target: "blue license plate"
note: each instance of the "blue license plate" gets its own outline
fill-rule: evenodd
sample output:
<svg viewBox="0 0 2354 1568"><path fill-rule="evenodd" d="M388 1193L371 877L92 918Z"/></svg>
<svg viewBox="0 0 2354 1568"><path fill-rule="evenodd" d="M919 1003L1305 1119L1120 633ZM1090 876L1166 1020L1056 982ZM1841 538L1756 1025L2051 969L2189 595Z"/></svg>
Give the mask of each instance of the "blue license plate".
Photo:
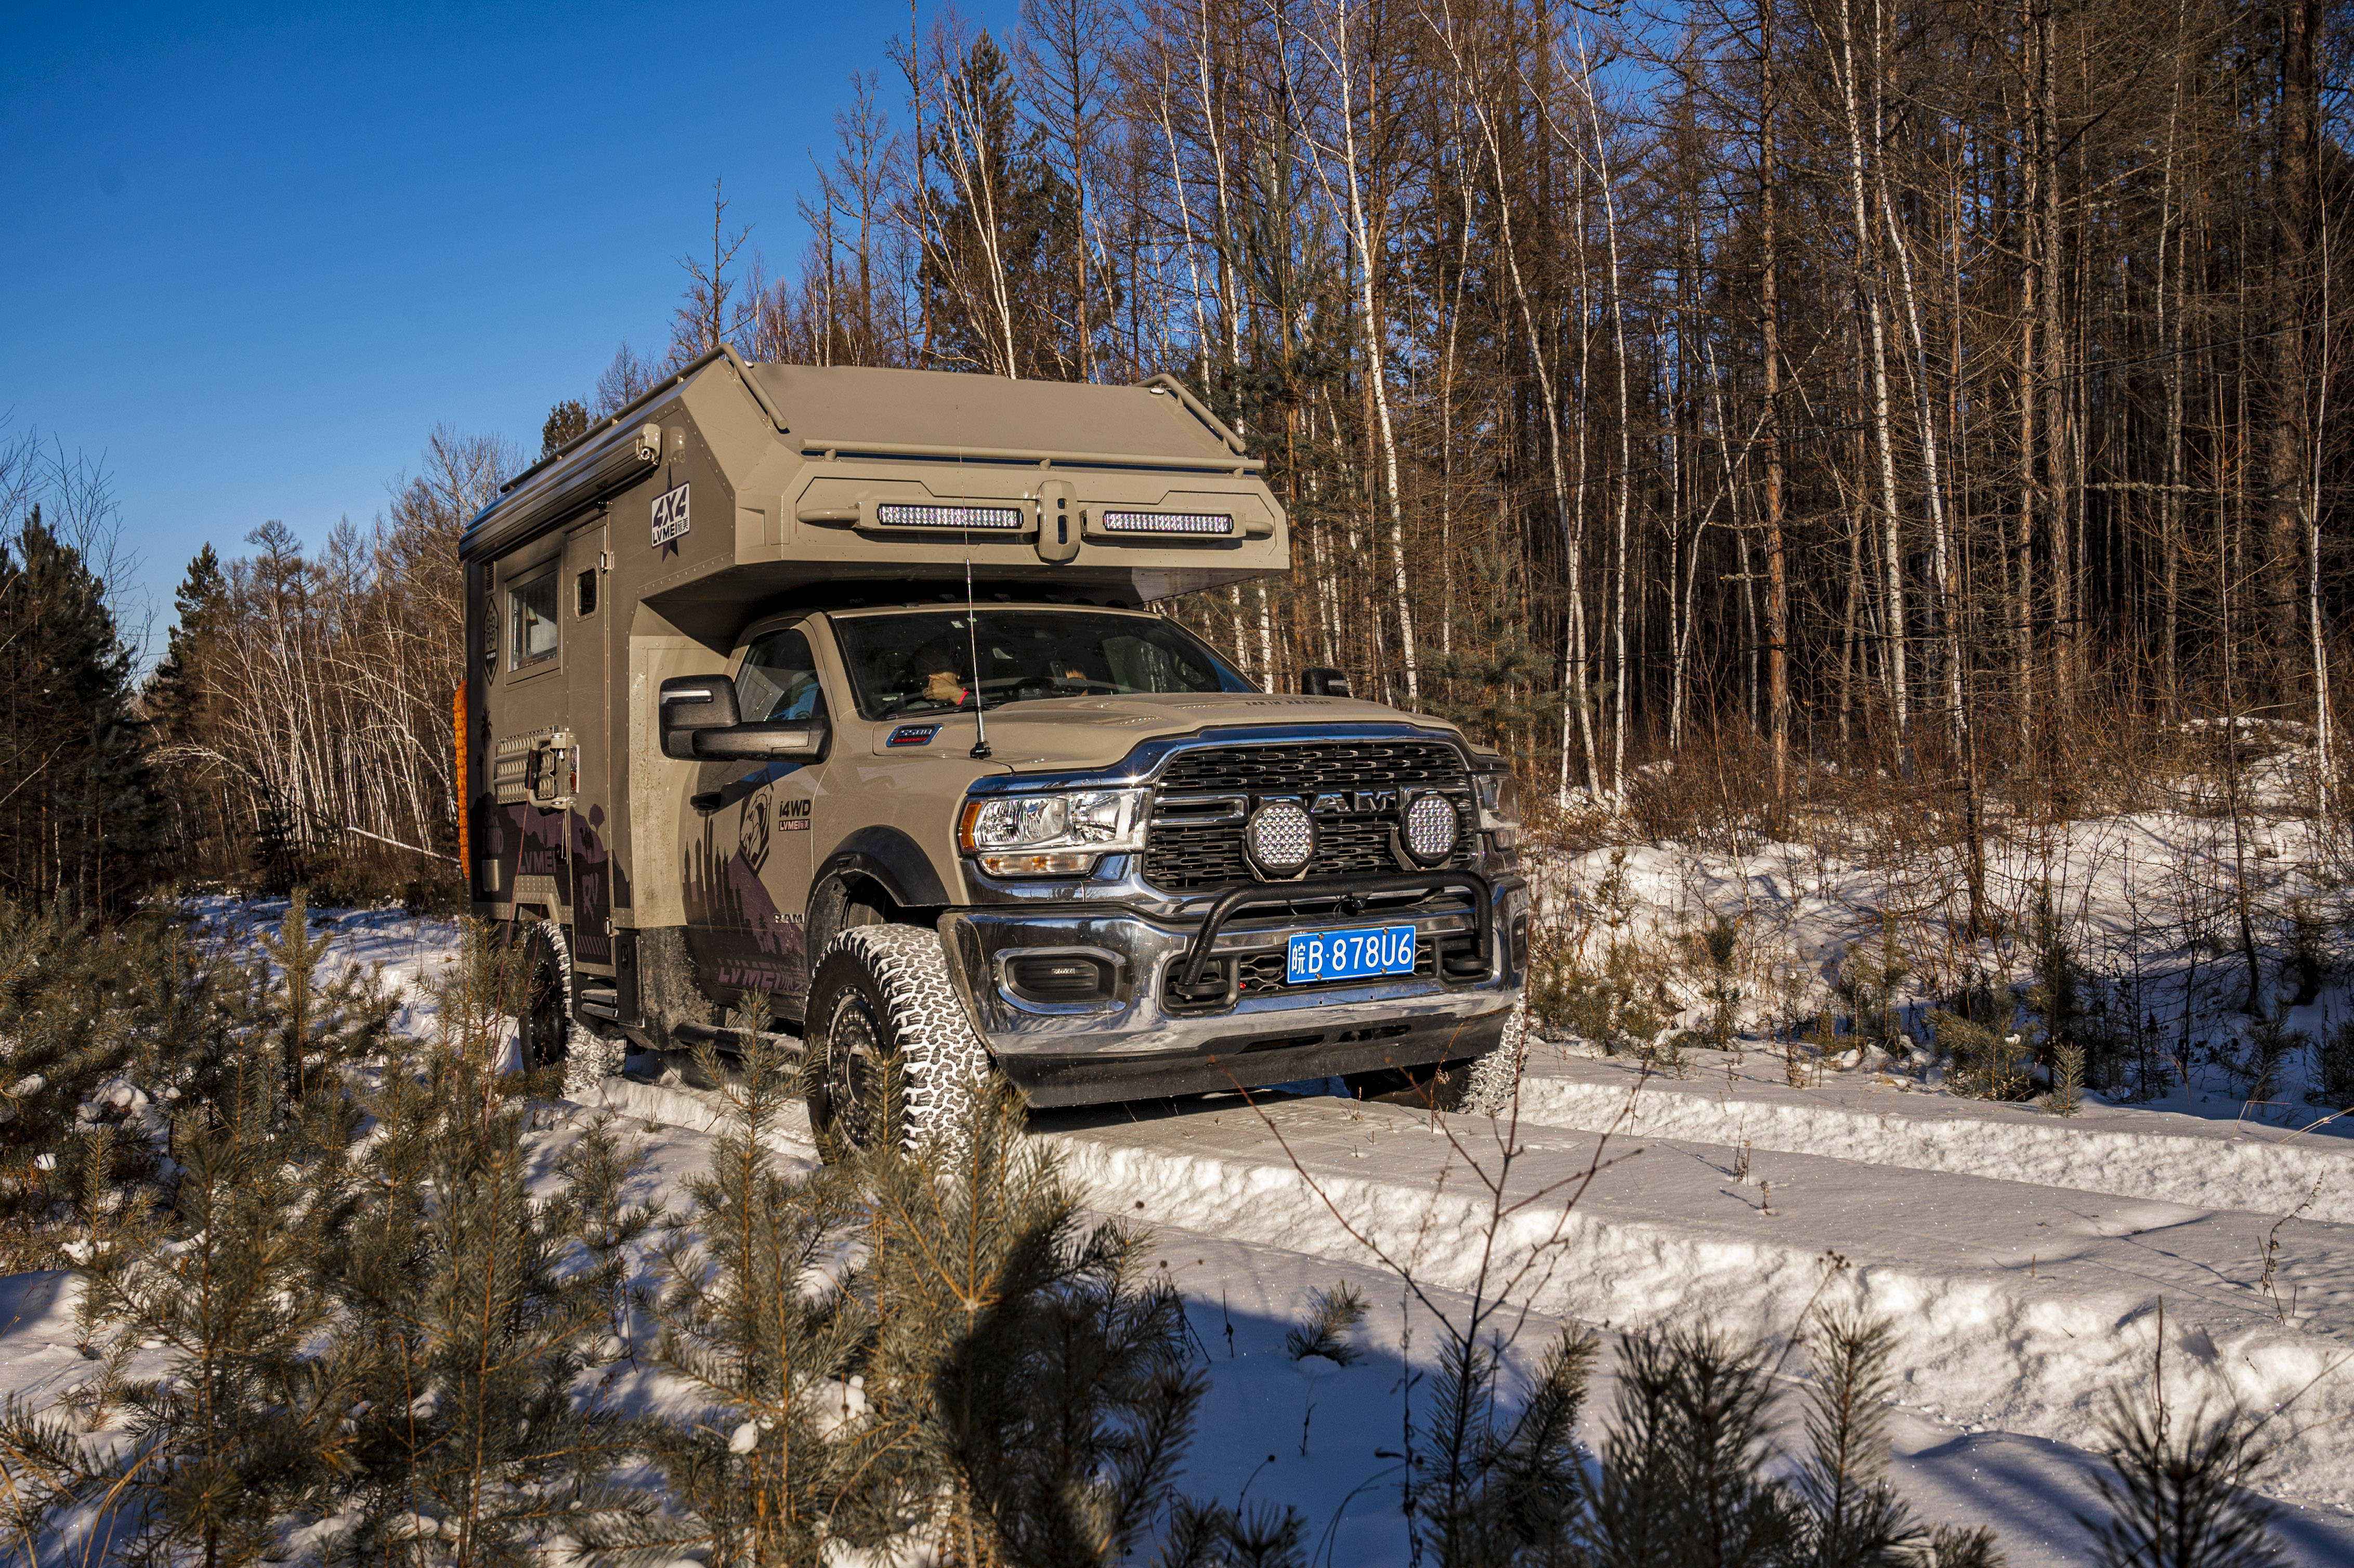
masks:
<svg viewBox="0 0 2354 1568"><path fill-rule="evenodd" d="M1413 972L1416 959L1416 930L1411 925L1290 935L1287 946L1287 983L1299 984Z"/></svg>

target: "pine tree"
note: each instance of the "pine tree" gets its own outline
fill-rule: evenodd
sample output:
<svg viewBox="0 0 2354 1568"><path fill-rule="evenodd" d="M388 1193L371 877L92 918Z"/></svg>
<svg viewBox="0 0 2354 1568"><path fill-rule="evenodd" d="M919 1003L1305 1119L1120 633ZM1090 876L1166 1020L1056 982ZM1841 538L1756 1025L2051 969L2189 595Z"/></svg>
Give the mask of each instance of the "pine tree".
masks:
<svg viewBox="0 0 2354 1568"><path fill-rule="evenodd" d="M1002 1082L982 1086L970 1134L953 1147L880 1150L864 1170L874 1196L868 1245L877 1320L865 1377L866 1419L847 1435L843 1463L859 1478L856 1539L871 1544L902 1532L976 1567L1001 1563L1118 1563L1163 1506L1204 1384L1188 1365L1182 1300L1165 1278L1146 1275L1146 1236L1118 1222L1090 1224L1051 1146L1024 1137L1021 1102Z"/></svg>
<svg viewBox="0 0 2354 1568"><path fill-rule="evenodd" d="M1619 1391L1613 1424L1602 1450L1602 1480L1591 1505L1589 1530L1595 1557L1607 1568L1678 1562L1766 1568L1790 1553L1802 1533L1800 1509L1786 1487L1766 1477L1766 1416L1773 1391L1761 1354L1737 1348L1716 1330L1703 1327L1645 1330L1628 1338L1618 1368Z"/></svg>
<svg viewBox="0 0 2354 1568"><path fill-rule="evenodd" d="M1912 1568L1923 1534L1884 1477L1887 1449L1885 1405L1892 1387L1888 1369L1893 1337L1887 1322L1828 1309L1819 1310L1808 1328L1815 1368L1805 1422L1811 1452L1797 1472L1796 1489L1806 1506L1810 1562L1819 1568Z"/></svg>
<svg viewBox="0 0 2354 1568"><path fill-rule="evenodd" d="M1478 738L1513 758L1532 756L1542 732L1557 724L1568 696L1553 683L1554 660L1532 641L1531 624L1513 591L1510 554L1489 550L1472 556L1469 603L1450 652L1426 646L1421 654L1435 694L1423 704L1428 711L1461 724Z"/></svg>
<svg viewBox="0 0 2354 1568"><path fill-rule="evenodd" d="M587 407L578 398L563 399L553 405L543 427L542 460L551 456L565 445L587 432L590 421Z"/></svg>
<svg viewBox="0 0 2354 1568"><path fill-rule="evenodd" d="M76 551L45 527L37 506L11 539L0 539L0 887L37 904L58 900L69 913L121 916L157 876L164 821L133 700L132 653L120 638L101 584Z"/></svg>
<svg viewBox="0 0 2354 1568"><path fill-rule="evenodd" d="M649 1171L649 1157L642 1144L624 1143L612 1111L600 1110L557 1160L557 1174L563 1182L571 1238L584 1257L588 1286L604 1304L610 1330L610 1340L598 1350L599 1360L637 1356L631 1331L633 1311L647 1302L635 1283L635 1249L665 1219L665 1211L656 1202L634 1196Z"/></svg>
<svg viewBox="0 0 2354 1568"><path fill-rule="evenodd" d="M580 1537L642 1513L643 1499L612 1481L626 1442L627 1423L578 1395L575 1384L605 1348L611 1313L604 1280L583 1264L578 1193L534 1194L535 1160L525 1139L532 1107L516 1075L503 1072L504 1038L473 1000L496 996L498 955L475 930L458 973L444 983L437 1036L417 1060L398 1065L364 1102L376 1125L358 1173L365 1200L339 1271L340 1316L330 1357L353 1393L350 1450L336 1493L351 1509L350 1549L363 1559L427 1537L453 1563L510 1561L557 1536Z"/></svg>
<svg viewBox="0 0 2354 1568"><path fill-rule="evenodd" d="M344 1065L363 1058L387 1042L397 999L369 973L352 967L330 980L321 971L334 934L310 935L306 888L295 888L278 933L258 938L265 961L256 966L251 977L261 991L249 1001L249 1016L268 1035L284 1073L286 1095L298 1101Z"/></svg>
<svg viewBox="0 0 2354 1568"><path fill-rule="evenodd" d="M1502 1361L1496 1347L1458 1336L1450 1330L1432 1393L1434 1452L1428 1462L1428 1479L1416 1488L1416 1506L1437 1562L1451 1568L1508 1568L1575 1561L1590 1499L1585 1473L1585 1452L1575 1435L1599 1341L1590 1333L1565 1330L1548 1345L1520 1410L1506 1419L1499 1395Z"/></svg>
<svg viewBox="0 0 2354 1568"><path fill-rule="evenodd" d="M32 1489L20 1506L27 1523L70 1509L90 1509L123 1563L229 1568L276 1553L283 1521L339 1463L348 1394L316 1352L317 1335L330 1322L335 1237L351 1216L344 1159L356 1127L342 1107L317 1107L292 1119L280 1096L276 1064L249 1052L220 1100L185 1111L175 1139L180 1167L165 1225L141 1228L89 1256L81 1272L91 1309L127 1346L160 1345L169 1356L164 1375L105 1390L122 1411L122 1441L92 1446L65 1413L36 1414L12 1398L0 1418L17 1478Z"/></svg>
<svg viewBox="0 0 2354 1568"><path fill-rule="evenodd" d="M158 755L160 787L174 818L175 860L184 866L217 860L231 834L217 759L209 754L217 739L220 708L213 668L230 614L228 586L215 548L207 542L191 560L174 596L175 621L167 635L165 652L142 691L141 701Z"/></svg>
<svg viewBox="0 0 2354 1568"><path fill-rule="evenodd" d="M2062 1045L2077 1046L2079 1078L2082 1078L2085 982L2065 925L2057 916L2049 883L2038 886L2033 913L2034 978L2021 997L2026 1006L2037 1015L2041 1024L2034 1037L2038 1055L2048 1065L2057 1065L2057 1054Z"/></svg>
<svg viewBox="0 0 2354 1568"><path fill-rule="evenodd" d="M178 933L162 920L143 916L110 928L36 911L0 896L0 1273L58 1266L78 1224L86 1229L92 1218L81 1192L99 1151L82 1146L85 1130L112 1126L122 1135L107 1140L102 1155L110 1202L127 1208L146 1202L168 1168L169 1128L161 1107L190 1083L219 1034L209 969Z"/></svg>
<svg viewBox="0 0 2354 1568"><path fill-rule="evenodd" d="M2108 1470L2094 1477L2108 1518L2076 1517L2093 1537L2093 1559L2104 1568L2251 1568L2276 1561L2277 1544L2268 1529L2278 1510L2245 1487L2271 1457L2256 1438L2260 1426L2235 1411L2217 1414L2201 1407L2184 1419L2166 1402L2163 1368L2164 1321L2161 1315L2149 1383L2137 1397L2114 1392L2103 1425L2108 1442Z"/></svg>
<svg viewBox="0 0 2354 1568"><path fill-rule="evenodd" d="M927 132L926 178L937 170L947 183L929 191L924 208L931 222L922 239L919 286L931 299L938 355L949 363L1020 377L1075 378L1077 371L1075 334L1080 313L1067 257L1084 243L1076 196L1050 158L1037 126L1023 131L1020 115L1021 90L1003 49L983 30L942 83L950 107L938 130Z"/></svg>
<svg viewBox="0 0 2354 1568"><path fill-rule="evenodd" d="M791 1174L779 1168L771 1146L795 1090L794 1075L772 1040L754 1032L730 1075L706 1048L704 1068L719 1084L730 1111L705 1174L686 1184L694 1207L660 1247L666 1280L657 1305L663 1330L656 1361L694 1390L702 1405L685 1425L654 1427L643 1439L663 1476L677 1520L648 1521L597 1538L609 1545L631 1542L705 1552L716 1568L748 1563L778 1568L820 1564L843 1478L832 1429L854 1411L847 1380L875 1320L859 1271L843 1261L862 1202L853 1175L840 1166Z"/></svg>
<svg viewBox="0 0 2354 1568"><path fill-rule="evenodd" d="M265 786L258 789L250 854L257 874L257 890L268 896L288 895L307 876L307 863L295 818L277 791Z"/></svg>

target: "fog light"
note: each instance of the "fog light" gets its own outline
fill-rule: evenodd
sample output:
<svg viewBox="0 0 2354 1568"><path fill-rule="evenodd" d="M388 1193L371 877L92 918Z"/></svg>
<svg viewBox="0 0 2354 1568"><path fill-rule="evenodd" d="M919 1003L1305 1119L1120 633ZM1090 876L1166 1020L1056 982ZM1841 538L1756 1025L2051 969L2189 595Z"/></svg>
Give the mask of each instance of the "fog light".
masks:
<svg viewBox="0 0 2354 1568"><path fill-rule="evenodd" d="M1104 1000L1112 993L1112 967L1100 959L1080 954L1054 954L1014 958L1005 964L1009 988L1024 1000L1044 1003L1085 1003Z"/></svg>
<svg viewBox="0 0 2354 1568"><path fill-rule="evenodd" d="M1459 834L1459 817L1454 802L1442 794L1422 792L1408 802L1404 812L1401 841L1410 859L1425 866L1444 861L1454 850Z"/></svg>
<svg viewBox="0 0 2354 1568"><path fill-rule="evenodd" d="M1255 866L1265 875L1280 878L1293 877L1305 868L1316 851L1316 827L1308 810L1297 800L1280 800L1265 802L1247 821L1245 837L1246 853Z"/></svg>

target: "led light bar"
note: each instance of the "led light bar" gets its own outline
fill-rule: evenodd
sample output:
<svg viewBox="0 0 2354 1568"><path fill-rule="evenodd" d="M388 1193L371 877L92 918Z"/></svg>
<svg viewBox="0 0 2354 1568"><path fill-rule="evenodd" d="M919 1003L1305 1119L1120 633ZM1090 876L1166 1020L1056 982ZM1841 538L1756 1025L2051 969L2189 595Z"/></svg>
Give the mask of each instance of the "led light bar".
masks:
<svg viewBox="0 0 2354 1568"><path fill-rule="evenodd" d="M882 503L875 507L875 523L881 527L1017 530L1023 526L1022 510L1012 507L979 507Z"/></svg>
<svg viewBox="0 0 2354 1568"><path fill-rule="evenodd" d="M1106 511L1101 516L1101 524L1107 532L1156 534L1231 535L1234 531L1234 519L1227 514Z"/></svg>

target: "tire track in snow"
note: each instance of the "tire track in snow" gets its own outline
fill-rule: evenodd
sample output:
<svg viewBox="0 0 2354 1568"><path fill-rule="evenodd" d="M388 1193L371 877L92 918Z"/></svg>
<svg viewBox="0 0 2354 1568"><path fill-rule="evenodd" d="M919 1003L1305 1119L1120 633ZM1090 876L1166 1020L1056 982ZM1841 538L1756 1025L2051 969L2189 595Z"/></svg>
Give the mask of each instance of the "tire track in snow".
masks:
<svg viewBox="0 0 2354 1568"><path fill-rule="evenodd" d="M2336 1139L2288 1144L2261 1137L2232 1137L2228 1122L2209 1135L2117 1129L2059 1121L2016 1121L1970 1114L1942 1096L1930 1100L1943 1114L1893 1107L1872 1110L1716 1094L1700 1086L1651 1081L1636 1090L1632 1075L1614 1070L1599 1080L1533 1069L1522 1082L1522 1122L1595 1132L1617 1126L1622 1134L1825 1156L1921 1171L1947 1171L2214 1210L2232 1209L2279 1216L2312 1199L2306 1220L2354 1225L2354 1152Z"/></svg>

